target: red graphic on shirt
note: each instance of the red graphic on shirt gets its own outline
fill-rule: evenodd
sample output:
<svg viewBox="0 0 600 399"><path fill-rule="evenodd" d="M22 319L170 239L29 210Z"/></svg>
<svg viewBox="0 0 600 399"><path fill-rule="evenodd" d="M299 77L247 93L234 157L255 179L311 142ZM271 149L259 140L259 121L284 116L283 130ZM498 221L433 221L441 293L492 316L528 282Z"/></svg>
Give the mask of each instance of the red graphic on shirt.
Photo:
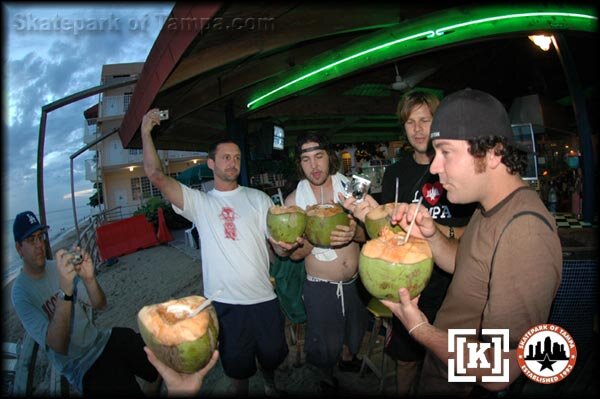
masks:
<svg viewBox="0 0 600 399"><path fill-rule="evenodd" d="M225 238L233 240L236 240L237 236L237 232L235 224L235 210L231 208L224 207L219 217L224 221L224 226Z"/></svg>
<svg viewBox="0 0 600 399"><path fill-rule="evenodd" d="M422 193L426 201L432 206L436 205L442 195L443 191L443 187L440 182L436 182L433 184L427 183L423 185L422 189Z"/></svg>

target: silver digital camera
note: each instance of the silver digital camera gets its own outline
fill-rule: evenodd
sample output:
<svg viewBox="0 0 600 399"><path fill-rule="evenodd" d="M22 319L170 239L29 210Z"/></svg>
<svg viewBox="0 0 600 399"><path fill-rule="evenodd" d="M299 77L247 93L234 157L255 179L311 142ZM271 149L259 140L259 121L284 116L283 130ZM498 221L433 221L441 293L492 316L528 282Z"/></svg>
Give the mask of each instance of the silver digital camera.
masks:
<svg viewBox="0 0 600 399"><path fill-rule="evenodd" d="M170 119L169 118L169 111L167 110L159 110L159 118L161 121Z"/></svg>
<svg viewBox="0 0 600 399"><path fill-rule="evenodd" d="M342 181L342 185L345 190L343 194L346 198L352 196L356 199L356 203L359 203L363 201L364 197L368 192L371 184L371 181L363 176L357 175L353 175L351 180L348 185L343 182Z"/></svg>
<svg viewBox="0 0 600 399"><path fill-rule="evenodd" d="M78 252L74 250L70 250L69 252L68 250L68 255L72 255L70 262L72 265L76 265L82 263L83 261L83 256Z"/></svg>

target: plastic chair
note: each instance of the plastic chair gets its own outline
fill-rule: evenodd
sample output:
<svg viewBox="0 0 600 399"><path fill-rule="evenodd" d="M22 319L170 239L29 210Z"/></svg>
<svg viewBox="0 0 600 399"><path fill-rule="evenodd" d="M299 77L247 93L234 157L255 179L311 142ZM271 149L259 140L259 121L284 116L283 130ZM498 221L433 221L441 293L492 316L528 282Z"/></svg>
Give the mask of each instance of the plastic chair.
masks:
<svg viewBox="0 0 600 399"><path fill-rule="evenodd" d="M379 340L382 326L385 332L391 331L391 320L393 316L391 311L376 298L372 298L367 305L367 310L371 313L374 318L373 323L373 327L371 331L367 347L367 352L363 356L363 360L359 374L362 378L366 367L372 370L379 380L379 394L383 391L384 382L386 378L394 376L394 384L396 380L395 360L390 359L395 368L391 371L386 370L387 359L388 355L384 352L384 339ZM375 344L381 342L381 347L376 349ZM381 356L377 363L374 356Z"/></svg>
<svg viewBox="0 0 600 399"><path fill-rule="evenodd" d="M192 224L191 228L185 230L185 235L187 244L193 249L199 249L196 245L194 238L192 234L192 230L196 227L195 224Z"/></svg>

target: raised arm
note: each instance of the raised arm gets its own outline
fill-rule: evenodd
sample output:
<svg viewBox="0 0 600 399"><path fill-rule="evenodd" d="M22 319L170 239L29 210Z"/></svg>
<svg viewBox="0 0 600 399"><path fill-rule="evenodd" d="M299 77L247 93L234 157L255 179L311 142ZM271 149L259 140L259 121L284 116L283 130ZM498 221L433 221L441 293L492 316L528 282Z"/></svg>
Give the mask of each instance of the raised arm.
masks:
<svg viewBox="0 0 600 399"><path fill-rule="evenodd" d="M60 299L56 301L56 307L48 325L45 342L47 346L56 352L62 354L66 354L68 350L72 315L73 309L73 302ZM59 287L66 295L73 296L73 284L76 272L70 261L70 257L67 251L60 249L55 255L59 278Z"/></svg>
<svg viewBox="0 0 600 399"><path fill-rule="evenodd" d="M147 176L154 186L158 188L167 200L179 208L183 210L183 193L181 187L177 181L164 173L161 161L156 150L151 134L153 127L160 124L158 109L154 108L147 112L143 117L141 129L141 134L143 149L143 155L144 169Z"/></svg>
<svg viewBox="0 0 600 399"><path fill-rule="evenodd" d="M74 266L75 271L83 282L89 298L92 308L98 310L104 309L106 307L107 303L106 297L104 292L96 278L93 263L90 256L86 252L82 252L83 260L81 263Z"/></svg>

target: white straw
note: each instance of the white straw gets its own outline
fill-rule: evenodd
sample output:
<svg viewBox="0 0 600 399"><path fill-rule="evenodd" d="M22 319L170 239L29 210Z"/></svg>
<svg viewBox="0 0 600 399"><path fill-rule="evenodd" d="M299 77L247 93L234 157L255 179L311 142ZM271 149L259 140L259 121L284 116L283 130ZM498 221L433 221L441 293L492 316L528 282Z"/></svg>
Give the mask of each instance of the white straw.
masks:
<svg viewBox="0 0 600 399"><path fill-rule="evenodd" d="M197 308L188 315L188 318L192 318L198 314L212 303L214 299L216 299L218 296L223 290L224 289L219 289L212 295L208 298Z"/></svg>
<svg viewBox="0 0 600 399"><path fill-rule="evenodd" d="M407 243L413 227L415 222L418 211L423 199L423 197L421 197L418 203L414 213L413 218L410 225L403 244L405 244Z"/></svg>
<svg viewBox="0 0 600 399"><path fill-rule="evenodd" d="M324 204L323 191L323 187L322 184L320 188L321 194L321 202L319 203Z"/></svg>
<svg viewBox="0 0 600 399"><path fill-rule="evenodd" d="M283 206L284 206L284 203L282 193L280 188L278 188L277 191L278 191L278 195L280 200L280 205Z"/></svg>

